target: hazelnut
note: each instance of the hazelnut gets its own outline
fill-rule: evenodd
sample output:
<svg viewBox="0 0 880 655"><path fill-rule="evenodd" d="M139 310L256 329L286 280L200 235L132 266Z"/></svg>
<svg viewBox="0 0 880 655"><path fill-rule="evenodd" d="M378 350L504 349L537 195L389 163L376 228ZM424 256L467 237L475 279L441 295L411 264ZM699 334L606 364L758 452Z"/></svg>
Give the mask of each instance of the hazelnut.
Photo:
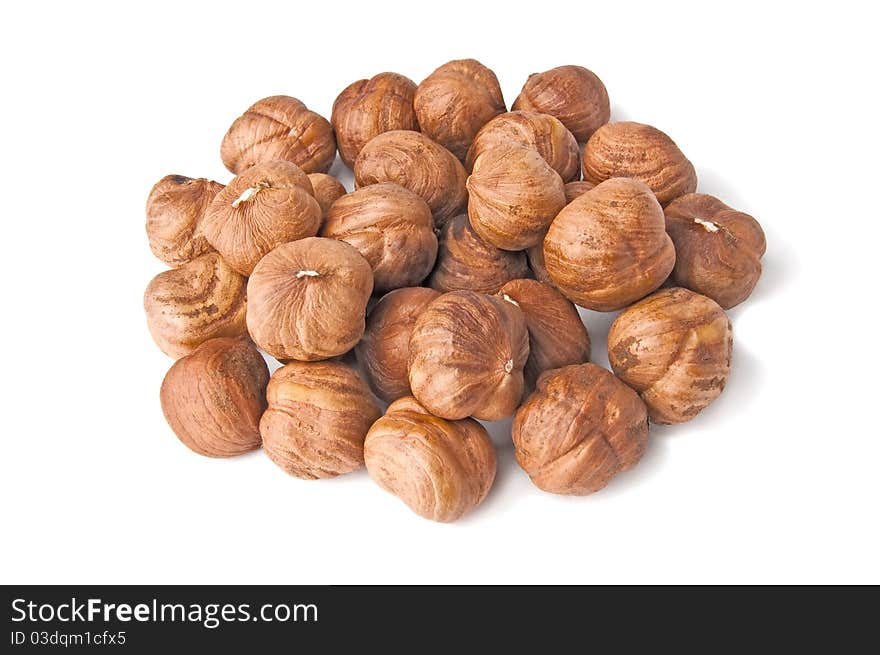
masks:
<svg viewBox="0 0 880 655"><path fill-rule="evenodd" d="M540 373L572 364L578 364L588 361L590 357L590 341L587 330L574 305L555 289L536 280L520 279L506 283L498 294L505 300L513 303L522 310L526 323L529 339L529 355L524 371L527 384L533 388Z"/></svg>
<svg viewBox="0 0 880 655"><path fill-rule="evenodd" d="M647 184L656 196L661 205L666 205L678 196L695 191L698 182L694 167L677 146L666 134L651 126L633 122L608 123L598 129L586 144L583 155L583 176L585 180L598 184L610 178L619 177L635 178Z"/></svg>
<svg viewBox="0 0 880 655"><path fill-rule="evenodd" d="M433 221L430 209L423 199L411 191L393 183L381 183L362 188L344 196L335 202L328 213L320 235L341 240L352 245L368 260L374 272L374 292L382 293L396 288L420 284L431 271L436 259L438 243L433 227Z"/></svg>
<svg viewBox="0 0 880 655"><path fill-rule="evenodd" d="M542 241L526 250L527 259L530 271L537 280L549 286L555 286L546 269L544 262L543 243L543 239Z"/></svg>
<svg viewBox="0 0 880 655"><path fill-rule="evenodd" d="M487 430L474 419L447 420L431 415L414 397L404 397L390 404L385 415L374 423L366 437L364 452L367 470L373 480L383 489L397 496L417 514L430 520L441 522L454 521L481 503L488 493L496 474L496 456Z"/></svg>
<svg viewBox="0 0 880 655"><path fill-rule="evenodd" d="M612 311L626 306L658 288L671 272L675 261L675 253L672 242L666 232L662 209L650 189L637 179L614 178L599 185L567 205L554 220L544 240L544 264L555 286L566 296L578 305L598 311Z"/></svg>
<svg viewBox="0 0 880 655"><path fill-rule="evenodd" d="M573 181L565 184L565 191L566 203L570 203L575 199L579 197L596 186L596 185L591 182L582 180L583 181Z"/></svg>
<svg viewBox="0 0 880 655"><path fill-rule="evenodd" d="M355 348L357 359L374 393L388 403L411 393L408 376L409 341L414 324L429 303L439 296L440 292L424 287L409 287L394 290L383 296L368 314L364 336Z"/></svg>
<svg viewBox="0 0 880 655"><path fill-rule="evenodd" d="M610 115L610 104L607 91L603 83L592 71L579 66L565 65L544 72L530 75L521 92L512 106L513 110L525 110L549 114L558 118L580 143L586 142L599 127L608 122Z"/></svg>
<svg viewBox="0 0 880 655"><path fill-rule="evenodd" d="M565 181L577 179L580 175L580 156L579 147L575 138L558 119L550 115L527 111L512 111L498 116L484 125L477 134L467 153L466 164L468 170L472 170L474 161L481 153L493 148L515 145L536 149L541 156L560 176Z"/></svg>
<svg viewBox="0 0 880 655"><path fill-rule="evenodd" d="M189 355L182 357L170 368L163 381L160 394L161 405L167 422L180 440L194 452L210 457L226 457L238 455L261 447L259 427L260 418L266 407L265 395L269 374L265 360L249 340L242 338L216 338L204 342Z"/></svg>
<svg viewBox="0 0 880 655"><path fill-rule="evenodd" d="M512 145L485 151L476 158L471 176L466 180L469 194L468 213L471 224L479 236L492 245L505 250L523 250L540 242L556 215L565 205L564 182L535 149Z"/></svg>
<svg viewBox="0 0 880 655"><path fill-rule="evenodd" d="M201 344L216 337L236 337L246 334L246 289L247 279L231 268L218 253L211 251L175 269L165 271L154 277L147 287L144 296L144 304L149 330L155 342L164 353L175 358L190 354Z"/></svg>
<svg viewBox="0 0 880 655"><path fill-rule="evenodd" d="M383 182L394 182L414 192L427 202L434 216L435 225L439 227L448 220L465 210L467 202L467 191L465 185L467 174L461 163L447 150L419 132L398 130L383 133L371 140L360 152L354 166L354 175L357 188Z"/></svg>
<svg viewBox="0 0 880 655"><path fill-rule="evenodd" d="M331 205L339 198L347 193L346 189L338 179L330 175L322 173L313 173L308 175L315 197L321 209L322 215L325 217Z"/></svg>
<svg viewBox="0 0 880 655"><path fill-rule="evenodd" d="M208 240L230 265L244 275L250 275L258 261L267 253L278 245L317 234L322 218L320 206L313 196L313 189L307 175L294 163L278 160L255 165L231 181L229 185L215 197L208 208L202 227Z"/></svg>
<svg viewBox="0 0 880 655"><path fill-rule="evenodd" d="M337 361L318 362L294 362L277 369L271 377L267 388L268 407L259 424L264 449L272 461L290 475L305 479L330 478L356 470L364 464L364 439L371 425L381 414L366 385L349 366Z"/></svg>
<svg viewBox="0 0 880 655"><path fill-rule="evenodd" d="M325 118L310 110L298 99L287 96L272 96L263 99L251 106L242 116L235 120L224 137L221 148L221 157L225 166L236 175L257 164L275 160L284 160L292 162L308 173L327 172L335 160L336 152L336 143L331 125Z"/></svg>
<svg viewBox="0 0 880 655"><path fill-rule="evenodd" d="M636 393L608 371L594 364L584 363L548 371L538 379L537 388L517 411L512 430L516 459L537 487L547 492L570 495L586 495L602 489L616 474L631 468L640 460L646 448L648 437L647 409Z"/></svg>
<svg viewBox="0 0 880 655"><path fill-rule="evenodd" d="M385 72L371 78L356 81L343 90L333 104L331 120L336 135L340 157L351 168L362 148L374 137L382 133L394 130L420 130L413 106L413 100L416 90L416 84L407 77L395 73Z"/></svg>
<svg viewBox="0 0 880 655"><path fill-rule="evenodd" d="M354 347L364 332L366 306L373 289L373 276L369 263L354 247L342 241L312 237L284 244L274 249L257 264L247 284L248 305L247 326L252 338L264 351L281 360L313 361L341 355Z"/></svg>
<svg viewBox="0 0 880 655"><path fill-rule="evenodd" d="M463 161L476 133L493 117L506 111L504 100L497 77L490 69L473 59L451 61L439 67L418 86L414 99L414 108L422 131L451 152L459 159Z"/></svg>
<svg viewBox="0 0 880 655"><path fill-rule="evenodd" d="M691 419L720 395L728 378L732 347L731 324L723 309L713 300L683 288L670 288L659 291L622 312L612 324L608 338L609 361L618 377L638 392L648 407L650 419L657 423L680 423Z"/></svg>
<svg viewBox="0 0 880 655"><path fill-rule="evenodd" d="M470 290L493 295L507 282L513 279L526 277L530 274L524 253L500 250L482 240L473 229L467 215L462 214L446 223L440 232L438 254L435 268L428 281L428 286L442 292L461 290Z"/></svg>
<svg viewBox="0 0 880 655"><path fill-rule="evenodd" d="M414 396L430 412L443 418L458 419L470 416L487 420L496 420L511 416L522 398L524 384L523 371L529 352L528 334L522 310L500 298L471 291L454 291L440 296L425 308L413 327L409 347L409 381Z"/></svg>
<svg viewBox="0 0 880 655"><path fill-rule="evenodd" d="M209 204L216 194L224 188L222 184L202 178L195 179L179 175L166 175L150 191L146 207L146 230L152 252L161 260L170 266L175 267L213 250L201 230L201 222Z"/></svg>
<svg viewBox="0 0 880 655"><path fill-rule="evenodd" d="M693 193L678 197L665 210L667 231L676 247L676 263L672 275L676 283L712 299L726 310L748 299L762 272L761 260L766 248L764 233L758 222L750 215L734 210L715 197L703 194Z"/></svg>

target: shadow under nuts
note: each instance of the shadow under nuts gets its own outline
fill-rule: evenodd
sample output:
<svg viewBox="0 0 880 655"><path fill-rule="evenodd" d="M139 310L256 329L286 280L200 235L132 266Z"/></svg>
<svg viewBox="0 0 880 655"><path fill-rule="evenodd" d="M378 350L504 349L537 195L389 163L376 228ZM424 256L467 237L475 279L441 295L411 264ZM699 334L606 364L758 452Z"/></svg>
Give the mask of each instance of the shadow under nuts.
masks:
<svg viewBox="0 0 880 655"><path fill-rule="evenodd" d="M547 492L570 495L586 495L602 489L615 475L636 465L646 449L649 431L646 407L637 394L608 371L594 364L586 363L548 371L539 378L536 390L517 411L512 434L517 460L536 486Z"/></svg>
<svg viewBox="0 0 880 655"><path fill-rule="evenodd" d="M609 361L616 374L638 392L648 407L651 420L657 423L680 423L691 419L720 395L728 378L732 347L732 334L730 321L719 305L710 299L682 288L670 288L658 292L622 312L612 324L608 338Z"/></svg>
<svg viewBox="0 0 880 655"><path fill-rule="evenodd" d="M313 173L307 175L312 187L314 196L320 206L323 218L325 218L330 206L339 198L347 193L343 184L336 178L330 175L322 173Z"/></svg>
<svg viewBox="0 0 880 655"><path fill-rule="evenodd" d="M430 303L416 322L410 339L409 378L413 394L428 411L443 418L458 419L470 416L486 420L497 420L512 415L521 400L524 386L523 371L529 352L528 333L522 311L512 304L496 297L469 291L458 291L445 294Z"/></svg>
<svg viewBox="0 0 880 655"><path fill-rule="evenodd" d="M481 503L491 488L496 472L496 456L487 432L478 422L468 418L452 421L432 416L414 397L404 397L390 405L385 415L374 423L367 434L364 451L367 470L380 487L397 496L417 514L430 520L441 522L454 521Z"/></svg>

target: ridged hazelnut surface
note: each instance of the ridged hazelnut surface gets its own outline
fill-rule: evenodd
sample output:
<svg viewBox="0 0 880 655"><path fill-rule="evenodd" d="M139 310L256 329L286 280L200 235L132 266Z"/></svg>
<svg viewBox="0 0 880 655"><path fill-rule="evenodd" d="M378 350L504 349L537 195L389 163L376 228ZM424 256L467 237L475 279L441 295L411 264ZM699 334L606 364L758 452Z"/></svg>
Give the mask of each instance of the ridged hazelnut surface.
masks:
<svg viewBox="0 0 880 655"><path fill-rule="evenodd" d="M505 250L523 250L540 242L556 215L565 205L564 182L535 149L511 145L483 151L474 162L473 172L467 180L467 188L469 193L468 214L471 224L479 236L492 245Z"/></svg>
<svg viewBox="0 0 880 655"><path fill-rule="evenodd" d="M525 253L501 250L487 243L478 236L471 225L467 215L462 214L447 222L440 232L438 255L435 268L428 281L428 286L442 292L461 290L470 290L493 295L508 281L530 275Z"/></svg>
<svg viewBox="0 0 880 655"><path fill-rule="evenodd" d="M543 239L542 241L526 250L527 259L529 268L535 279L549 286L555 286L546 269L544 262L543 243Z"/></svg>
<svg viewBox="0 0 880 655"><path fill-rule="evenodd" d="M506 283L498 293L503 299L512 302L523 311L529 337L529 355L524 372L527 385L533 388L539 375L544 371L587 362L590 357L590 340L587 330L574 305L555 289L536 280L520 279Z"/></svg>
<svg viewBox="0 0 880 655"><path fill-rule="evenodd" d="M287 96L271 96L256 102L242 116L235 120L224 137L221 147L221 157L225 166L236 175L257 164L275 160L284 160L292 162L308 173L328 171L335 160L336 152L336 142L331 125L325 118L310 110L298 99Z"/></svg>
<svg viewBox="0 0 880 655"><path fill-rule="evenodd" d="M174 269L165 271L154 277L147 287L144 296L144 306L150 333L161 350L171 357L178 358L189 354L205 341L218 337L236 337L246 334L246 289L247 279L229 266L218 253L212 251Z"/></svg>
<svg viewBox="0 0 880 655"><path fill-rule="evenodd" d="M517 411L512 430L516 459L537 487L551 493L571 495L586 495L602 489L617 474L633 467L641 458L646 448L649 430L646 407L637 394L608 371L590 362L548 371L539 378L536 389Z"/></svg>
<svg viewBox="0 0 880 655"><path fill-rule="evenodd" d="M530 75L521 92L512 106L513 110L525 110L549 114L558 118L580 143L586 142L599 127L608 122L610 115L610 104L607 91L603 83L592 71L579 66L565 65L544 72Z"/></svg>
<svg viewBox="0 0 880 655"><path fill-rule="evenodd" d="M368 314L365 334L355 349L358 361L374 393L388 403L411 393L408 376L409 341L414 324L429 303L439 296L440 292L424 287L409 287L394 290L384 295Z"/></svg>
<svg viewBox="0 0 880 655"><path fill-rule="evenodd" d="M608 338L609 361L617 376L638 392L648 407L651 420L657 423L680 423L691 419L720 395L728 378L732 349L732 328L727 315L715 301L683 288L670 288L661 290L622 312L612 324Z"/></svg>
<svg viewBox="0 0 880 655"><path fill-rule="evenodd" d="M407 77L395 73L385 72L371 78L356 81L343 90L333 104L331 120L336 135L340 157L351 168L362 148L373 138L382 133L394 130L420 130L413 106L416 84Z"/></svg>
<svg viewBox="0 0 880 655"><path fill-rule="evenodd" d="M250 275L259 260L272 249L281 244L316 235L322 220L321 208L313 194L313 189L307 175L294 163L278 160L255 165L234 179L211 202L203 222L203 230L211 245L241 274Z"/></svg>
<svg viewBox="0 0 880 655"><path fill-rule="evenodd" d="M417 514L427 519L440 522L454 521L480 504L489 492L496 474L496 456L487 430L474 419L448 420L433 415L413 397L404 397L391 404L383 417L376 421L367 434L364 450L367 470L372 479L382 488L398 497Z"/></svg>
<svg viewBox="0 0 880 655"><path fill-rule="evenodd" d="M413 395L432 413L443 418L458 419L470 416L487 420L497 420L512 415L521 400L524 387L523 370L529 353L528 334L523 313L519 308L500 298L470 291L456 291L442 295L427 306L415 323L410 339L409 380Z"/></svg>
<svg viewBox="0 0 880 655"><path fill-rule="evenodd" d="M655 290L665 281L674 266L675 254L672 242L666 233L663 211L650 189L640 181L624 178L614 178L603 183L568 204L554 220L544 240L544 264L555 286L567 297L578 305L598 311L612 311L626 306Z"/></svg>
<svg viewBox="0 0 880 655"><path fill-rule="evenodd" d="M513 111L499 115L484 125L477 134L467 153L466 164L468 170L472 170L474 162L480 154L490 149L515 145L536 149L541 156L560 176L565 181L576 179L580 176L580 158L579 147L575 138L558 119L550 115L527 111Z"/></svg>
<svg viewBox="0 0 880 655"><path fill-rule="evenodd" d="M166 420L179 439L188 447L197 453L212 457L226 457L238 455L261 447L259 423L266 406L265 392L269 377L267 365L259 351L245 338L217 338L204 342L190 354L176 361L165 376L160 393L161 404Z"/></svg>
<svg viewBox="0 0 880 655"><path fill-rule="evenodd" d="M665 206L677 197L695 191L697 186L697 177L694 167L668 135L654 127L634 122L617 122L607 124L598 129L586 144L583 155L583 176L585 180L598 184L613 177L626 177L638 179L649 186L661 204Z"/></svg>
<svg viewBox="0 0 880 655"><path fill-rule="evenodd" d="M420 284L434 268L438 246L430 209L423 199L411 191L393 183L381 183L359 189L337 200L330 209L321 230L321 236L342 240L354 246L370 262L374 275L374 292L383 293L392 289Z"/></svg>
<svg viewBox="0 0 880 655"><path fill-rule="evenodd" d="M264 449L273 462L290 475L305 479L330 478L356 470L364 464L364 439L370 426L382 415L367 386L349 366L337 361L293 362L278 369L272 374L267 390L268 406L259 424Z"/></svg>
<svg viewBox="0 0 880 655"><path fill-rule="evenodd" d="M313 237L281 245L259 261L247 283L248 306L247 327L254 341L269 354L281 360L315 361L341 355L354 347L364 332L366 306L373 289L373 275L369 263L354 247L342 241Z"/></svg>
<svg viewBox="0 0 880 655"><path fill-rule="evenodd" d="M596 185L591 182L582 180L580 181L573 181L565 184L565 189L566 203L569 203L595 187Z"/></svg>
<svg viewBox="0 0 880 655"><path fill-rule="evenodd" d="M673 279L679 285L711 298L725 309L731 308L748 298L757 283L762 271L761 259L766 249L765 236L759 223L751 216L731 208L711 195L693 193L678 197L665 210L667 231L675 245L676 257Z"/></svg>
<svg viewBox="0 0 880 655"><path fill-rule="evenodd" d="M354 166L354 175L357 188L383 182L394 182L414 192L427 202L433 213L435 224L438 228L451 218L464 211L467 203L466 172L460 161L449 151L419 132L398 130L383 133L371 140L360 152Z"/></svg>
<svg viewBox="0 0 880 655"><path fill-rule="evenodd" d="M213 250L201 230L201 222L208 206L214 197L224 188L222 184L202 178L195 179L179 175L167 175L154 185L148 197L146 208L146 230L152 252L161 260L170 266L175 267Z"/></svg>
<svg viewBox="0 0 880 655"><path fill-rule="evenodd" d="M326 216L330 207L337 199L346 194L346 190L343 184L336 178L330 175L322 173L313 173L308 175L315 197L322 211L322 216Z"/></svg>
<svg viewBox="0 0 880 655"><path fill-rule="evenodd" d="M414 99L414 108L422 131L451 152L459 159L463 161L476 134L490 119L506 111L503 95L495 73L475 59L451 61L439 67L418 86Z"/></svg>

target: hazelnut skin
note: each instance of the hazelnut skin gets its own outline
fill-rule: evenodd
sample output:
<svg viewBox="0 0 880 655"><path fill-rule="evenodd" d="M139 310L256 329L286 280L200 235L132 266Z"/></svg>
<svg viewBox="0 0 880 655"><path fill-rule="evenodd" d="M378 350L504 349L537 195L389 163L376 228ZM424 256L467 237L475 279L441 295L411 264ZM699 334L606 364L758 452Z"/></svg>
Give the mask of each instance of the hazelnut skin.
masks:
<svg viewBox="0 0 880 655"><path fill-rule="evenodd" d="M382 293L396 288L419 285L432 270L436 259L438 243L433 227L432 215L429 207L418 195L394 183L381 183L359 189L337 200L328 213L321 231L321 236L342 240L354 246L370 263L374 276L374 292Z"/></svg>
<svg viewBox="0 0 880 655"><path fill-rule="evenodd" d="M765 236L759 223L750 215L734 210L713 196L694 193L681 196L668 205L665 211L667 232L675 245L676 261L672 276L677 285L682 286L713 299L724 309L728 309L748 299L762 272L761 259L766 249Z"/></svg>
<svg viewBox="0 0 880 655"><path fill-rule="evenodd" d="M263 99L251 106L242 116L235 120L224 137L221 147L221 158L228 170L237 175L256 164L276 160L285 160L294 163L307 173L327 172L335 160L336 152L336 142L331 125L325 118L310 110L298 99L287 96L272 96Z"/></svg>
<svg viewBox="0 0 880 655"><path fill-rule="evenodd" d="M394 130L420 130L413 106L416 84L407 77L395 73L385 72L368 79L357 80L342 91L333 104L331 123L335 131L340 157L347 166L352 167L362 148L373 138L382 133Z"/></svg>
<svg viewBox="0 0 880 655"><path fill-rule="evenodd" d="M367 470L373 480L382 488L400 498L417 514L427 519L440 522L454 521L481 503L491 487L496 474L496 456L486 429L476 421L468 418L452 421L432 416L414 397L404 397L390 404L385 415L374 423L367 434L364 451Z"/></svg>
<svg viewBox="0 0 880 655"><path fill-rule="evenodd" d="M512 304L496 297L469 291L454 291L440 296L426 307L414 325L409 344L409 380L413 395L432 414L449 419L458 419L470 416L486 420L497 420L512 415L521 400L524 386L523 371L529 353L528 332L522 311Z"/></svg>
<svg viewBox="0 0 880 655"><path fill-rule="evenodd" d="M730 321L721 307L711 299L682 288L670 288L661 290L622 312L612 324L608 338L609 362L618 377L637 391L648 407L652 422L667 424L684 422L691 419L720 395L728 378L732 348L732 333Z"/></svg>
<svg viewBox="0 0 880 655"><path fill-rule="evenodd" d="M467 215L462 214L446 223L440 232L438 254L435 268L428 281L428 286L441 292L461 290L470 290L493 295L508 281L530 275L525 253L500 250L482 240L473 229Z"/></svg>
<svg viewBox="0 0 880 655"><path fill-rule="evenodd" d="M580 66L565 65L540 73L530 75L521 92L512 106L513 110L525 110L549 114L558 118L580 143L586 142L599 127L608 122L610 115L610 104L607 90L599 78L592 72Z"/></svg>
<svg viewBox="0 0 880 655"><path fill-rule="evenodd" d="M479 236L492 245L505 250L523 250L540 242L555 217L565 205L564 183L558 173L551 168L535 149L512 145L483 151L474 162L473 172L467 180L467 188L469 193L468 214L471 224Z"/></svg>
<svg viewBox="0 0 880 655"><path fill-rule="evenodd" d="M215 197L208 208L203 224L203 230L212 246L221 253L228 263L244 275L250 275L259 260L278 245L317 234L322 220L321 208L313 194L313 189L307 175L293 163L279 160L256 165L232 180L228 186Z"/></svg>
<svg viewBox="0 0 880 655"><path fill-rule="evenodd" d="M146 230L152 252L161 260L170 266L175 267L213 250L201 230L201 222L211 200L224 188L222 184L202 178L195 179L179 175L166 175L150 191L146 207Z"/></svg>
<svg viewBox="0 0 880 655"><path fill-rule="evenodd" d="M599 311L613 311L624 307L657 289L666 279L674 266L675 253L672 241L666 233L663 211L650 189L642 182L625 178L613 178L595 187L566 206L554 220L544 240L544 264L555 286L567 297L580 306Z"/></svg>
<svg viewBox="0 0 880 655"><path fill-rule="evenodd" d="M573 181L565 184L565 195L567 204L571 202L596 186L592 182L580 180L582 181Z"/></svg>
<svg viewBox="0 0 880 655"><path fill-rule="evenodd" d="M354 247L342 241L313 237L280 245L258 263L247 283L248 308L247 326L253 340L266 352L280 360L315 361L341 355L354 347L364 332L366 306L373 289L373 275L369 263Z"/></svg>
<svg viewBox="0 0 880 655"><path fill-rule="evenodd" d="M651 126L633 122L608 123L596 131L585 146L582 163L584 180L597 184L614 177L627 177L640 180L651 188L661 205L665 206L677 197L697 190L697 177L694 167L677 146L666 134Z"/></svg>
<svg viewBox="0 0 880 655"><path fill-rule="evenodd" d="M308 175L315 197L321 209L322 215L325 218L331 205L339 198L347 193L343 184L336 178L330 175L322 173L314 173Z"/></svg>
<svg viewBox="0 0 880 655"><path fill-rule="evenodd" d="M637 394L608 371L594 364L585 363L547 371L538 378L537 388L517 411L513 424L512 433L516 459L537 487L551 493L570 495L587 495L603 488L617 474L633 467L641 458L646 448L649 430L646 405Z"/></svg>
<svg viewBox="0 0 880 655"><path fill-rule="evenodd" d="M144 295L144 307L150 332L155 342L163 352L176 359L189 354L205 341L218 337L238 337L246 334L246 278L231 268L217 252L210 252L176 268L159 273L148 285Z"/></svg>
<svg viewBox="0 0 880 655"><path fill-rule="evenodd" d="M441 227L446 221L464 211L467 204L466 172L461 162L447 150L419 132L398 130L383 133L371 140L360 152L354 166L355 183L358 188L382 182L394 182L414 192L427 202L433 214L436 227Z"/></svg>
<svg viewBox="0 0 880 655"><path fill-rule="evenodd" d="M290 475L305 479L316 479L333 477L359 469L364 463L363 441L371 425L381 414L367 386L349 366L337 361L294 362L277 369L271 377L267 388L268 407L262 417L259 427L265 451L272 461Z"/></svg>
<svg viewBox="0 0 880 655"><path fill-rule="evenodd" d="M497 77L490 69L473 59L451 61L439 67L418 86L414 99L414 107L421 131L453 153L459 160L463 160L476 134L491 118L507 111Z"/></svg>
<svg viewBox="0 0 880 655"><path fill-rule="evenodd" d="M543 239L542 241L526 250L527 259L529 268L535 279L549 286L553 287L554 283L547 272L544 261L543 244Z"/></svg>
<svg viewBox="0 0 880 655"><path fill-rule="evenodd" d="M414 324L429 303L440 296L440 292L424 287L409 287L394 290L384 295L371 310L367 318L365 334L355 349L358 361L370 386L376 395L387 403L411 394L408 375L409 342Z"/></svg>
<svg viewBox="0 0 880 655"><path fill-rule="evenodd" d="M259 423L266 406L265 395L269 374L265 359L247 338L218 338L206 341L190 354L176 361L165 376L160 393L161 404L166 420L179 439L194 452L211 457L229 457L257 449L261 446Z"/></svg>

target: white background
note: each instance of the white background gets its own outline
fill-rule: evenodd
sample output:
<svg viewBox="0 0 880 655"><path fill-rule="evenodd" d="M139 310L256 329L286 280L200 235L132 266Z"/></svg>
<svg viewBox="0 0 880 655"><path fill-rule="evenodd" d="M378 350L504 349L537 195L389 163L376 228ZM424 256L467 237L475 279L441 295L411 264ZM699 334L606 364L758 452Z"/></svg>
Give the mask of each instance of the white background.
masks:
<svg viewBox="0 0 880 655"><path fill-rule="evenodd" d="M527 583L880 582L878 523L880 432L877 427L877 312L880 145L878 130L876 22L856 3L728 3L726 8L704 3L454 3L435 3L161 3L16 3L3 9L2 189L2 451L0 455L0 583ZM499 450L498 480L484 505L454 525L423 521L361 473L314 483L290 478L259 452L225 462L199 457L180 444L162 419L157 390L171 361L152 344L142 312L142 288L164 266L150 254L144 231L144 203L151 185L168 172L230 180L219 158L219 143L230 122L255 100L271 94L292 94L327 117L337 93L354 80L392 69L419 81L450 58L476 57L497 72L509 106L528 74L566 63L586 65L605 80L615 118L652 123L671 135L697 167L701 188L761 220L769 240L764 275L751 299L733 310L735 354L728 388L718 401L688 425L654 430L644 462L590 498L563 498L539 492L515 463L504 425L492 428ZM613 315L588 314L595 361L607 365L603 342Z"/></svg>

